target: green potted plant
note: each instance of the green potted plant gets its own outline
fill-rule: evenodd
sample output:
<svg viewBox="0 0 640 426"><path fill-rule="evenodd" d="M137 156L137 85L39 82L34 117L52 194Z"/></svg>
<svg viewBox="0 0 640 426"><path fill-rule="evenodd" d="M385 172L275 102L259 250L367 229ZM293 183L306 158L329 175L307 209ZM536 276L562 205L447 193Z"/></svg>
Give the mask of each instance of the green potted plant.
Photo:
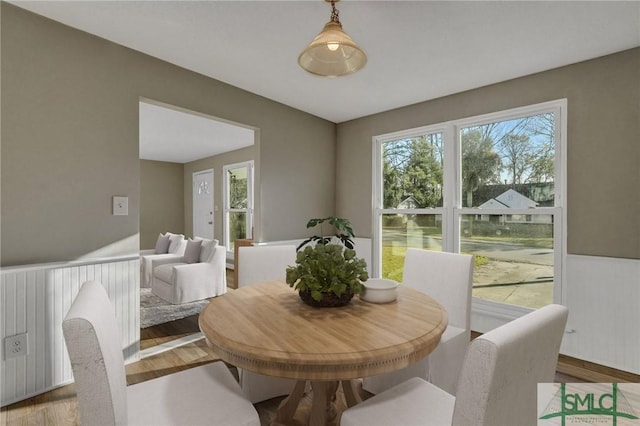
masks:
<svg viewBox="0 0 640 426"><path fill-rule="evenodd" d="M343 306L349 303L354 294L360 293L363 288L362 282L368 279L365 260L356 257L353 240L355 236L350 222L346 219L335 217L311 219L307 224L307 228L312 228L320 225L320 235L315 235L302 242L297 249L296 266L289 266L286 271L286 283L299 291L300 298L306 303L315 307L326 307ZM325 236L323 228L324 223L331 225L339 232L335 235ZM335 236L337 243L331 243ZM315 242L315 246L309 245Z"/></svg>

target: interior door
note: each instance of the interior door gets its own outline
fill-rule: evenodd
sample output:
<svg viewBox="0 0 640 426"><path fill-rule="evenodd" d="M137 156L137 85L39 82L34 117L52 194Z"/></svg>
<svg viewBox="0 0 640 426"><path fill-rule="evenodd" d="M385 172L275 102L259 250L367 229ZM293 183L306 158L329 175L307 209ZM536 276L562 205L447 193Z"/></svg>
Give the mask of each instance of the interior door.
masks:
<svg viewBox="0 0 640 426"><path fill-rule="evenodd" d="M214 208L213 169L193 173L193 233L194 237L213 239L214 232L213 217Z"/></svg>

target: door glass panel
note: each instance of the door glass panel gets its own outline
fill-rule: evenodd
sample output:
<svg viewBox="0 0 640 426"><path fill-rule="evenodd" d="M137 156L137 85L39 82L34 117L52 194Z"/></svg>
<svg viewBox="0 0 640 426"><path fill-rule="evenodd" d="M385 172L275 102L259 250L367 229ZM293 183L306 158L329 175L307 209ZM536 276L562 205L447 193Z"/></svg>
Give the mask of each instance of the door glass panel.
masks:
<svg viewBox="0 0 640 426"><path fill-rule="evenodd" d="M418 248L438 251L442 251L442 215L436 214L382 214L382 276L402 283L402 274L407 248Z"/></svg>
<svg viewBox="0 0 640 426"><path fill-rule="evenodd" d="M461 216L461 252L474 255L475 259L473 283L473 296L498 302L533 308L538 308L553 302L554 267L553 216L549 214L523 215L495 215L477 214Z"/></svg>

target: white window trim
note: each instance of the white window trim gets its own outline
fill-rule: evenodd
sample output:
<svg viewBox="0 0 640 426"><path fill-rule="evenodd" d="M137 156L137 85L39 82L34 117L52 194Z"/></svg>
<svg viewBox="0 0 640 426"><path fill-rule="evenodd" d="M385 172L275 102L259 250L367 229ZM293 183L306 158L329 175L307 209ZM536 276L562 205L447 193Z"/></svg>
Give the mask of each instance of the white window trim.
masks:
<svg viewBox="0 0 640 426"><path fill-rule="evenodd" d="M459 252L460 243L459 215L478 213L476 208L461 208L461 194L457 184L461 176L460 140L454 140L461 128L518 118L553 111L561 122L555 126L555 169L554 182L559 191L555 191L554 206L530 211L514 211L514 214L550 214L559 215L561 220L554 220L554 303L566 304L567 219L566 215L567 183L567 98L450 121L376 136L372 137L373 149L373 184L372 233L374 240L372 262L373 276L380 276L382 259L381 246L381 216L386 213L403 213L442 214L442 233L451 237L443 238L443 251ZM382 146L385 142L437 132L443 133L444 174L443 179L443 206L439 208L402 210L401 209L380 209L383 189L382 168ZM474 330L483 332L530 312L530 308L510 305L488 300L473 298L472 307L472 322L475 326Z"/></svg>

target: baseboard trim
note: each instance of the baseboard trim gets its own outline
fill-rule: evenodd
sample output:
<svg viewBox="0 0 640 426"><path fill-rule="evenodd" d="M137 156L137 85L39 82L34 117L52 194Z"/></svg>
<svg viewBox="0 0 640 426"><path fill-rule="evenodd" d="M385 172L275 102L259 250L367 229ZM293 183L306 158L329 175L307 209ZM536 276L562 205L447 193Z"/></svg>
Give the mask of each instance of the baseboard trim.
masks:
<svg viewBox="0 0 640 426"><path fill-rule="evenodd" d="M640 382L640 375L587 361L565 355L560 354L557 367L557 371L589 382L600 383L636 383Z"/></svg>

